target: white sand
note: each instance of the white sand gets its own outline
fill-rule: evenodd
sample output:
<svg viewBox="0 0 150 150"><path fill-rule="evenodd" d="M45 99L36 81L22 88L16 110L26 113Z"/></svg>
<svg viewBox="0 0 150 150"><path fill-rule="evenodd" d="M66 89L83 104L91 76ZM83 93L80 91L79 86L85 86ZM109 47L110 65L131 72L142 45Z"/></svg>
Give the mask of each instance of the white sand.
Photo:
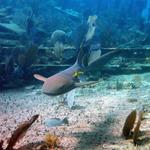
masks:
<svg viewBox="0 0 150 150"><path fill-rule="evenodd" d="M124 121L129 113L134 109L140 110L144 108L147 112L150 110L149 105L150 107L150 87L149 83L150 83L146 77L150 75L150 74L145 74L143 78L143 74L140 78L134 77L137 75L127 76L113 77L107 81L103 81L93 86L85 88L76 89L76 100L75 102L78 107L72 110L62 103L62 97L51 97L44 94L40 92L40 87L27 87L15 90L4 91L0 93L0 139L5 140L5 147L7 140L11 135L15 128L23 121L29 119L32 115L39 114L40 116L38 120L33 125L22 140L17 143L16 147L21 146L30 142L39 141L44 139L45 134L49 133L58 135L60 137L61 143L65 150L71 150L78 149L82 150L107 149L109 150L114 149L135 149L131 141L125 141L121 136L122 129ZM62 126L49 128L44 125L44 120L50 118L55 118L55 117L63 119L63 118L68 117L69 119L69 125ZM150 130L149 123L149 119L147 119L142 122L142 130ZM134 78L137 79L137 84L139 84L137 89L132 89L129 83L133 81ZM116 80L123 84L123 90L116 90ZM144 147L149 146L147 144L139 146L142 150ZM138 99L132 102L127 99L131 98Z"/></svg>

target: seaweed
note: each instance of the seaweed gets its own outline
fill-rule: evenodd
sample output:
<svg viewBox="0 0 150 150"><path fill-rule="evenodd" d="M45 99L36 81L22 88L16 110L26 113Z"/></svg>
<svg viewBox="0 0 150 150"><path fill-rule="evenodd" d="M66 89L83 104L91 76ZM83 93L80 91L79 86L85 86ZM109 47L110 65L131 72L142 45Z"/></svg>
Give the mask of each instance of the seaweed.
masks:
<svg viewBox="0 0 150 150"><path fill-rule="evenodd" d="M20 139L24 137L27 131L30 127L37 119L39 116L40 115L34 115L34 117L33 115L29 121L27 121L23 122L20 126L19 124L19 127L14 131L12 135L8 141L8 144L5 150L13 150L13 148ZM3 140L1 140L0 143L0 150L3 150L2 145L3 147Z"/></svg>
<svg viewBox="0 0 150 150"><path fill-rule="evenodd" d="M128 115L124 124L123 131L122 132L124 133L122 133L125 138L128 139L131 133L132 128L133 129L136 118L136 110L133 111Z"/></svg>
<svg viewBox="0 0 150 150"><path fill-rule="evenodd" d="M13 133L10 139L9 140L8 145L6 149L6 150L10 150L13 149L13 148L19 139L23 138L25 135L27 131L30 127L37 119L39 115L35 115L28 121L26 121L20 125L19 126Z"/></svg>
<svg viewBox="0 0 150 150"><path fill-rule="evenodd" d="M34 117L33 115L29 121L27 121L23 122L13 133L9 140L8 139L8 144L6 148L7 149L3 149L3 145L4 141L2 139L0 142L0 150L48 150L58 148L60 148L59 143L60 143L59 140L58 136L50 134L48 134L46 135L44 140L42 141L38 141L34 143L30 143L26 145L24 145L16 149L13 148L20 139L24 137L27 131L36 120L38 119L39 115L34 115Z"/></svg>

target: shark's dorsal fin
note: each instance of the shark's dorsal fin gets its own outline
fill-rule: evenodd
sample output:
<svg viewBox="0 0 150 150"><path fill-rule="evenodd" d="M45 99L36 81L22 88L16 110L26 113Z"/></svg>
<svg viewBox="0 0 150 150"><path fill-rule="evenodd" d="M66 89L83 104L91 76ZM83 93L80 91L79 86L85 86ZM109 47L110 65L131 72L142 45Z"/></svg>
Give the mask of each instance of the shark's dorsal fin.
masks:
<svg viewBox="0 0 150 150"><path fill-rule="evenodd" d="M34 74L34 77L39 80L44 82L48 79L46 77L36 74Z"/></svg>

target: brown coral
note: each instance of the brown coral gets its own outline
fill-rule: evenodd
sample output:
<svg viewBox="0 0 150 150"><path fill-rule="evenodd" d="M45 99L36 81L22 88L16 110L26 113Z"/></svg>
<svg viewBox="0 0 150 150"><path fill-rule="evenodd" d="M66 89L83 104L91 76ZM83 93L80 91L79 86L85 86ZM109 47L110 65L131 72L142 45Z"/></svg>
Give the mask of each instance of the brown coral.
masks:
<svg viewBox="0 0 150 150"><path fill-rule="evenodd" d="M54 148L58 147L59 143L59 139L56 135L48 134L45 136L45 140L44 140L46 144L47 144L49 148Z"/></svg>
<svg viewBox="0 0 150 150"><path fill-rule="evenodd" d="M19 139L23 138L23 137L29 128L37 119L39 115L35 115L28 121L26 121L20 125L19 126L13 133L11 137L8 142L8 146L7 146L6 150L12 150L15 145L18 141Z"/></svg>

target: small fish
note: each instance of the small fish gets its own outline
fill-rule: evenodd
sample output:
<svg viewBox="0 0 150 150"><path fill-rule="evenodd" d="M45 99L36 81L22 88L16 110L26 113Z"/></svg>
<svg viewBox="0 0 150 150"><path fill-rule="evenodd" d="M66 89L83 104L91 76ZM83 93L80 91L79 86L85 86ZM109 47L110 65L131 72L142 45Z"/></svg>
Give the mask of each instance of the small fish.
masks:
<svg viewBox="0 0 150 150"><path fill-rule="evenodd" d="M77 78L84 74L84 72L80 71L76 71L75 73L74 71L73 77Z"/></svg>
<svg viewBox="0 0 150 150"><path fill-rule="evenodd" d="M44 124L48 127L53 127L60 126L65 124L69 124L68 119L66 116L65 118L61 120L60 118L52 118L45 121Z"/></svg>

